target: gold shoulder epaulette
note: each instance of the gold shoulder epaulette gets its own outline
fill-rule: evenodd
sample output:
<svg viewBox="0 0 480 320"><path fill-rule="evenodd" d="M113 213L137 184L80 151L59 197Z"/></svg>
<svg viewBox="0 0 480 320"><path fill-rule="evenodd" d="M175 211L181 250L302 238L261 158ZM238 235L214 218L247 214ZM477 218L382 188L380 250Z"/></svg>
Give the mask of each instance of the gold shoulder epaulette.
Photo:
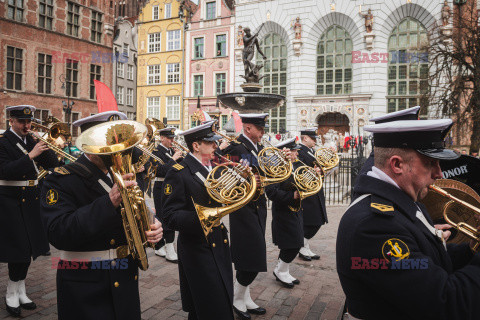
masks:
<svg viewBox="0 0 480 320"><path fill-rule="evenodd" d="M54 172L59 174L64 175L70 174L70 173L66 168L62 167L56 167L54 170Z"/></svg>
<svg viewBox="0 0 480 320"><path fill-rule="evenodd" d="M176 165L171 166L178 171L179 171L184 168L183 166L179 164L174 164Z"/></svg>
<svg viewBox="0 0 480 320"><path fill-rule="evenodd" d="M371 207L378 210L382 212L392 212L394 211L394 207L393 206L377 203L372 202L371 205Z"/></svg>

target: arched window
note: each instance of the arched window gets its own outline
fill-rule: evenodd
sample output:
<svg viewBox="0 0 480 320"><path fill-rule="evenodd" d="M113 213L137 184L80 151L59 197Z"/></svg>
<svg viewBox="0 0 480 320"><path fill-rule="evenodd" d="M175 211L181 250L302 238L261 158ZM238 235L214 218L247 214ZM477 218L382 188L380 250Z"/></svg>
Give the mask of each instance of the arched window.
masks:
<svg viewBox="0 0 480 320"><path fill-rule="evenodd" d="M352 42L349 34L340 26L334 25L324 32L317 46L317 95L333 95L350 94L352 89L352 67L351 62Z"/></svg>
<svg viewBox="0 0 480 320"><path fill-rule="evenodd" d="M416 20L411 18L406 18L396 26L389 37L388 48L389 53L388 72L387 112L392 112L415 106L420 104L420 96L428 91L428 60L427 49L428 41L427 32L424 26Z"/></svg>
<svg viewBox="0 0 480 320"><path fill-rule="evenodd" d="M286 96L287 80L287 49L280 35L274 33L270 33L260 42L260 46L267 58L264 62L262 57L257 53L256 62L264 64L263 72L264 78L261 80L263 85L263 92L279 94ZM275 108L270 111L269 123L270 127L267 131L275 133L282 133L286 132L286 104L285 104L279 108Z"/></svg>

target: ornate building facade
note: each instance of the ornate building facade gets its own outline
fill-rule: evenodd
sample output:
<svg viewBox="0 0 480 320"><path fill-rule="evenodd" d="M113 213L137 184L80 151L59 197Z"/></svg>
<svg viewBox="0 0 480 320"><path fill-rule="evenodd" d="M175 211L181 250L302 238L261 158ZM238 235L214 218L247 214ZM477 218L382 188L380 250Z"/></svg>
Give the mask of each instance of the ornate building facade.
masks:
<svg viewBox="0 0 480 320"><path fill-rule="evenodd" d="M185 118L184 126L187 128L195 125L198 117L197 97L200 97L201 109L206 112L213 118L217 118L221 129L227 122L231 115L232 110L216 105L216 95L223 93L232 92L234 87L234 25L235 21L233 4L233 0L200 0L197 9L192 16L186 34L186 50L185 55L186 59L185 80Z"/></svg>
<svg viewBox="0 0 480 320"><path fill-rule="evenodd" d="M428 58L422 50L428 43L428 34L440 20L443 1L433 1L420 0L413 2L405 0L382 1L370 0L357 1L345 0L330 1L240 0L236 2L236 31L241 34L243 28L249 27L253 33L259 32L259 40L263 51L267 57L264 63L263 91L287 95L287 102L283 108L271 111L270 122L271 132L280 133L287 131L296 132L307 127L318 126L325 131L332 129L340 134L363 135L363 125L368 124L369 118L420 104L420 98L426 86L428 67ZM243 73L243 65L239 60L236 64L236 75ZM235 80L236 91L240 90L242 79L237 76ZM238 42L235 52L240 53L242 46ZM262 58L257 55L257 61Z"/></svg>

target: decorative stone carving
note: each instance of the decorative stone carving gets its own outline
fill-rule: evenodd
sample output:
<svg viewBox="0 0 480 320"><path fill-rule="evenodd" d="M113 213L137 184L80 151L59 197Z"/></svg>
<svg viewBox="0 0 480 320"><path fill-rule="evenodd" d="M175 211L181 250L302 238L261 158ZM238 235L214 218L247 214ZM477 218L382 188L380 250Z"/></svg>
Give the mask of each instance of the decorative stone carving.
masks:
<svg viewBox="0 0 480 320"><path fill-rule="evenodd" d="M375 36L375 34L373 33L366 33L368 34L364 35L366 49L368 50L372 50L373 48L373 43Z"/></svg>
<svg viewBox="0 0 480 320"><path fill-rule="evenodd" d="M235 97L236 102L241 106L244 106L245 104L245 99L246 101L245 97L241 96L236 96L238 97Z"/></svg>
<svg viewBox="0 0 480 320"><path fill-rule="evenodd" d="M297 57L301 55L301 51L302 45L303 45L301 31L302 33L302 26L300 22L300 18L298 16L295 21L292 21L292 29L294 29L295 35L293 42L293 47L294 53Z"/></svg>

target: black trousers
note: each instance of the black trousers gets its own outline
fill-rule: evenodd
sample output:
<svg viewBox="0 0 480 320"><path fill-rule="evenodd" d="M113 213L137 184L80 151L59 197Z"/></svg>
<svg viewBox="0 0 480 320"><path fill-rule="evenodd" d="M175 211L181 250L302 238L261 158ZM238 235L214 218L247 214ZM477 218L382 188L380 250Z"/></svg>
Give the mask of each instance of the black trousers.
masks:
<svg viewBox="0 0 480 320"><path fill-rule="evenodd" d="M175 231L170 229L166 230L164 228L163 234L163 238L155 245L155 249L157 250L164 246L167 243L173 243L175 238Z"/></svg>
<svg viewBox="0 0 480 320"><path fill-rule="evenodd" d="M247 286L249 286L254 280L258 274L258 272L243 271L239 270L236 273L236 278L239 284L246 287Z"/></svg>
<svg viewBox="0 0 480 320"><path fill-rule="evenodd" d="M304 224L304 238L309 239L313 238L318 231L319 231L320 227L321 226L305 226Z"/></svg>
<svg viewBox="0 0 480 320"><path fill-rule="evenodd" d="M27 275L29 266L30 266L30 262L20 262L18 263L8 263L8 265L9 279L16 282L21 280L25 280Z"/></svg>
<svg viewBox="0 0 480 320"><path fill-rule="evenodd" d="M287 263L291 263L295 258L299 252L300 250L300 248L294 248L292 249L281 249L279 254L279 258L283 261Z"/></svg>

